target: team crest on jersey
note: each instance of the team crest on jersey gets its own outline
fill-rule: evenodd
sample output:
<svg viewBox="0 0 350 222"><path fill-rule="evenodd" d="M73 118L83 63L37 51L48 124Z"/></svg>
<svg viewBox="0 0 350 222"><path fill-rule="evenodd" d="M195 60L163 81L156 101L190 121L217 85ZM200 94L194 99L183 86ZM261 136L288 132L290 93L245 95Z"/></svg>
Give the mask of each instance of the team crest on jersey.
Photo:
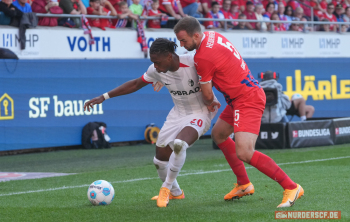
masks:
<svg viewBox="0 0 350 222"><path fill-rule="evenodd" d="M194 87L194 81L191 79L188 80L188 85L192 87L193 85Z"/></svg>

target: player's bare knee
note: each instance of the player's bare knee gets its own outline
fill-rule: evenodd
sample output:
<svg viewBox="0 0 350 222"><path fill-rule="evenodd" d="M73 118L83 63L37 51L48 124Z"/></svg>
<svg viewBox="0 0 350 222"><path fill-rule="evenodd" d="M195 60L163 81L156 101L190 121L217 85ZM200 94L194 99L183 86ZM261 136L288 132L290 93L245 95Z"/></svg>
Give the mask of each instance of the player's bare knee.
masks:
<svg viewBox="0 0 350 222"><path fill-rule="evenodd" d="M213 140L216 144L219 144L223 142L228 138L224 136L226 135L223 135L223 133L214 131L213 131L212 130L211 136Z"/></svg>

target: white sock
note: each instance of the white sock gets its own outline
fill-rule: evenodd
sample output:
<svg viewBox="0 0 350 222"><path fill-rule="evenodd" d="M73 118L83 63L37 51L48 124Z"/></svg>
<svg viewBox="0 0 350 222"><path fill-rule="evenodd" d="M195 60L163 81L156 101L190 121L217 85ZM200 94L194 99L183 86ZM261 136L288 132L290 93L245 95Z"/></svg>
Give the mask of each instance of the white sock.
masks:
<svg viewBox="0 0 350 222"><path fill-rule="evenodd" d="M154 157L153 162L155 165L156 166L159 178L164 182L166 178L167 174L168 166L168 161L161 161ZM173 196L178 196L182 194L182 192L176 180L175 180L173 184L171 189L170 190Z"/></svg>
<svg viewBox="0 0 350 222"><path fill-rule="evenodd" d="M186 142L175 138L174 143L174 151L171 155L169 161L169 165L166 178L164 183L163 183L162 187L167 187L169 190L173 185L173 184L176 180L176 178L178 175L185 162L186 156L186 150L189 146Z"/></svg>
<svg viewBox="0 0 350 222"><path fill-rule="evenodd" d="M300 116L301 121L306 121L306 116Z"/></svg>

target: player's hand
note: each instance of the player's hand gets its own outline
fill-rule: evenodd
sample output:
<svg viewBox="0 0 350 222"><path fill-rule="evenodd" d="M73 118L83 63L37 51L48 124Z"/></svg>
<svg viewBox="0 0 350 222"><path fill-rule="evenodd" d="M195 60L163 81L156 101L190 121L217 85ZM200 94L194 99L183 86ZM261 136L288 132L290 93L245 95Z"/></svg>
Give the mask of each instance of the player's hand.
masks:
<svg viewBox="0 0 350 222"><path fill-rule="evenodd" d="M164 85L160 82L158 80L157 82L152 84L152 86L154 89L154 91L159 92Z"/></svg>
<svg viewBox="0 0 350 222"><path fill-rule="evenodd" d="M87 109L90 113L90 108L92 109L95 104L99 104L103 102L106 99L102 96L104 95L102 95L97 97L93 99L92 99L89 101L85 103L84 108L84 112Z"/></svg>
<svg viewBox="0 0 350 222"><path fill-rule="evenodd" d="M207 107L210 112L214 112L220 108L221 106L220 102L216 100L215 100L209 105L207 105Z"/></svg>

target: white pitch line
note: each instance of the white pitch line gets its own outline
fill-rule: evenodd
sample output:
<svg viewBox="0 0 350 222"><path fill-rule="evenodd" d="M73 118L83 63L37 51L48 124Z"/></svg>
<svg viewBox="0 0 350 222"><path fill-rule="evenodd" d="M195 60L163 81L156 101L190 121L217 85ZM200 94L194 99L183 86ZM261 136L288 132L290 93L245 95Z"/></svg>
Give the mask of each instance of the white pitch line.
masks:
<svg viewBox="0 0 350 222"><path fill-rule="evenodd" d="M85 185L71 186L66 186L54 188L46 189L34 190L30 191L16 192L5 194L0 194L0 197L5 196L9 196L23 194L37 193L40 192L53 191L66 189L79 188L83 187L87 187L91 184L83 184ZM280 166L283 165L300 164L305 163L319 162L332 160L336 160L350 158L350 156L344 156L342 157L338 157L323 159L309 160L297 162L291 162L277 164ZM179 176L197 175L213 173L225 172L226 171L231 171L231 169L223 169L223 170L203 171L199 171L191 173L180 174ZM160 179L157 177L149 177L145 178L139 178L127 180L111 182L112 184L115 183L124 183L149 180L158 179ZM253 167L246 167L246 169L251 169L255 167Z"/></svg>

